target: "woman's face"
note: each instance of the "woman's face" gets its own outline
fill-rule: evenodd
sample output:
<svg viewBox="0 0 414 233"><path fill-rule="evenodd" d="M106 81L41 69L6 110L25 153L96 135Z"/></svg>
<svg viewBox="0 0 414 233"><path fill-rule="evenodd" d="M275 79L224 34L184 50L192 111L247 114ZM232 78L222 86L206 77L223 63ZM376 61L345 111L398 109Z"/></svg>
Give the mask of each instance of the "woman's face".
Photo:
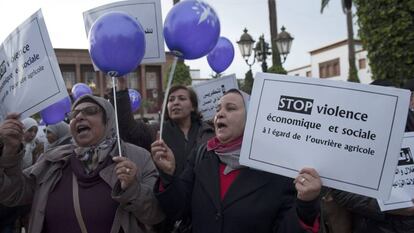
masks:
<svg viewBox="0 0 414 233"><path fill-rule="evenodd" d="M77 105L71 114L70 128L73 138L78 145L82 147L97 145L101 141L104 136L106 127L103 121L103 113L101 108L97 104L89 102L84 102Z"/></svg>
<svg viewBox="0 0 414 233"><path fill-rule="evenodd" d="M167 108L169 117L171 119L174 121L180 121L191 118L191 112L195 110L191 102L188 91L184 89L178 89L169 95L168 100Z"/></svg>
<svg viewBox="0 0 414 233"><path fill-rule="evenodd" d="M244 102L242 96L236 93L230 93L220 98L217 108L217 111L214 120L214 124L215 128L216 136L221 143L226 143L231 141L241 136L243 133L245 125L246 117Z"/></svg>
<svg viewBox="0 0 414 233"><path fill-rule="evenodd" d="M34 126L30 128L25 132L23 137L25 142L30 142L34 140L37 134L38 128L35 126Z"/></svg>
<svg viewBox="0 0 414 233"><path fill-rule="evenodd" d="M56 137L58 136L53 133L49 131L47 131L46 134L47 139L50 144L51 144L57 140L58 138Z"/></svg>

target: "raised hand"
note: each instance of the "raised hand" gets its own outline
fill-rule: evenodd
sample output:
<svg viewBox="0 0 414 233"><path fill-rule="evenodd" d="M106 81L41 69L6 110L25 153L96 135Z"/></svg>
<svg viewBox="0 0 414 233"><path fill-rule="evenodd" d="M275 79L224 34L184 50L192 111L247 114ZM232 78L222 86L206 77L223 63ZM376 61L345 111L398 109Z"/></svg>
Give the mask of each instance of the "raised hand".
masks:
<svg viewBox="0 0 414 233"><path fill-rule="evenodd" d="M137 172L137 168L134 162L131 161L125 157L121 157L117 156L118 157L113 157L113 162L114 160L117 164L115 167L115 169L117 177L121 184L121 188L124 190L128 188L133 182L137 180L136 176Z"/></svg>
<svg viewBox="0 0 414 233"><path fill-rule="evenodd" d="M322 183L320 178L319 175L315 169L311 168L303 168L299 173L299 174L294 181L295 187L297 191L297 197L299 200L306 201L311 201L319 197L320 191L321 191Z"/></svg>
<svg viewBox="0 0 414 233"><path fill-rule="evenodd" d="M13 154L17 153L20 148L20 144L22 143L23 135L23 124L18 120L20 116L20 115L16 113L12 113L7 115L6 119L0 126L0 142L4 144L3 150L3 154Z"/></svg>
<svg viewBox="0 0 414 233"><path fill-rule="evenodd" d="M173 175L175 171L175 158L173 153L169 147L167 146L163 140L156 140L155 142L151 144L151 152L153 160L157 167L163 171L165 173L169 175Z"/></svg>

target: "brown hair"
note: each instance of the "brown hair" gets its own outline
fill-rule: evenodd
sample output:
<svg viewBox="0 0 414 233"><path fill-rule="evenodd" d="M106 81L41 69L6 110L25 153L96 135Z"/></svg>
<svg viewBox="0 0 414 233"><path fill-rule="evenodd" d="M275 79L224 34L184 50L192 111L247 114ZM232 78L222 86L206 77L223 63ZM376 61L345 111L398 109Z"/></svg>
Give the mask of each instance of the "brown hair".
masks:
<svg viewBox="0 0 414 233"><path fill-rule="evenodd" d="M188 92L190 101L192 103L192 107L195 109L191 112L191 119L194 120L201 120L202 116L199 112L198 109L198 100L197 95L192 88L182 85L175 85L171 87L167 96L167 103L168 103L168 99L171 94L178 90L185 90ZM164 119L168 121L172 119L169 117L169 115L167 107L168 104L165 107L165 115Z"/></svg>

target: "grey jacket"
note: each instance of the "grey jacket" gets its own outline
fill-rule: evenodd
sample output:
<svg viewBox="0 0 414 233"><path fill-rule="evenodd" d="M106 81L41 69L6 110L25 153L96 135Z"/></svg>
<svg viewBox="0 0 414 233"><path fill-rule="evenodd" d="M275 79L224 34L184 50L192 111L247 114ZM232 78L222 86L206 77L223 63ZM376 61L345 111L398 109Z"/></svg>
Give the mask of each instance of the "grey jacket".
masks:
<svg viewBox="0 0 414 233"><path fill-rule="evenodd" d="M74 145L64 145L52 149L46 152L39 159L37 163L22 172L20 168L20 161L23 155L23 150L17 155L3 155L0 159L0 202L5 205L12 206L28 204L32 203L32 210L28 233L41 233L45 216L45 211L49 193L61 178L63 166L73 153ZM116 164L114 163L103 169L99 173L101 177L112 189L111 197L119 203L112 226L111 233L119 233L121 228L126 233L136 233L145 232L149 225L153 225L163 220L164 216L153 193L153 187L158 177L158 173L151 159L149 152L142 148L127 143L123 143L121 147L124 155L136 164L138 169L137 177L137 181L123 192L114 170ZM110 157L117 153L117 146L110 153Z"/></svg>

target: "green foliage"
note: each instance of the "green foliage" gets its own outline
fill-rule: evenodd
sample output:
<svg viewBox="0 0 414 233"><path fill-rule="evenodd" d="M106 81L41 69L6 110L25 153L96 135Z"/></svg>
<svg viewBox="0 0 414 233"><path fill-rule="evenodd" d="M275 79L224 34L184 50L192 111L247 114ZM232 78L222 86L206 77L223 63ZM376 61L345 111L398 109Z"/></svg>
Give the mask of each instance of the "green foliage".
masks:
<svg viewBox="0 0 414 233"><path fill-rule="evenodd" d="M358 22L360 29L359 33L364 46L368 53L369 63L374 79L387 79L392 81L399 86L407 79L414 79L414 1L388 0L354 0L357 10Z"/></svg>
<svg viewBox="0 0 414 233"><path fill-rule="evenodd" d="M246 74L245 77L244 83L242 87L240 89L245 92L249 94L251 94L253 83L254 82L252 72L250 69Z"/></svg>
<svg viewBox="0 0 414 233"><path fill-rule="evenodd" d="M270 73L281 74L285 74L286 76L287 72L283 67L284 66L278 65L274 65L268 69L267 72Z"/></svg>
<svg viewBox="0 0 414 233"><path fill-rule="evenodd" d="M173 78L172 84L179 84L187 86L187 85L191 85L192 80L191 77L190 73L189 68L183 61L178 61L176 67ZM168 80L169 73L171 72L171 68L170 66L168 74L166 76L165 81L165 85Z"/></svg>

